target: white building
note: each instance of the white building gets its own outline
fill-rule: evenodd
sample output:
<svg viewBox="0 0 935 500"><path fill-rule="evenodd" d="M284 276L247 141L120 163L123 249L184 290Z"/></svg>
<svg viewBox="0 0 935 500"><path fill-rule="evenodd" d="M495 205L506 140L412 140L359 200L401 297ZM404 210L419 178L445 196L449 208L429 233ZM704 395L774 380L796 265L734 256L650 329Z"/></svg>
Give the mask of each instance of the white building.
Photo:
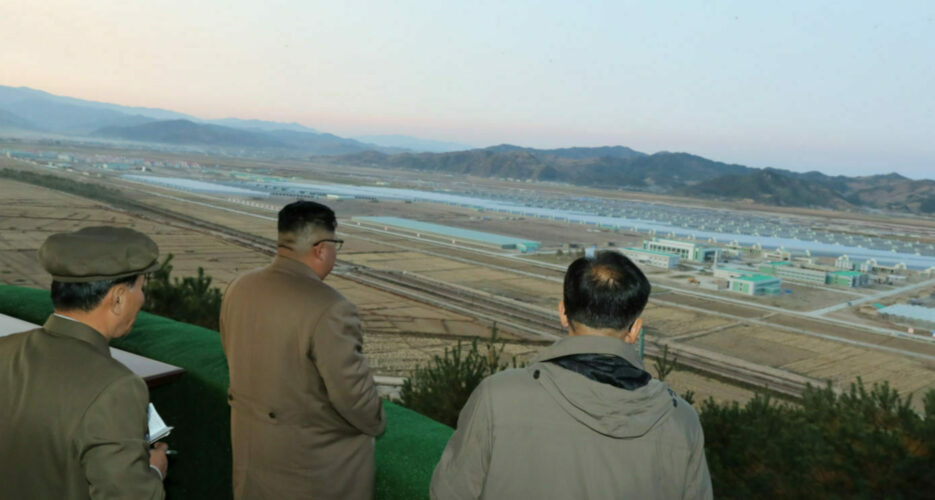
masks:
<svg viewBox="0 0 935 500"><path fill-rule="evenodd" d="M719 249L715 247L706 247L694 243L670 239L654 238L652 241L646 240L643 245L643 250L658 252L677 255L679 258L696 262L717 262L719 254Z"/></svg>
<svg viewBox="0 0 935 500"><path fill-rule="evenodd" d="M674 254L663 252L654 251L630 247L618 249L621 253L636 263L666 269L670 269L677 266L679 262L679 256Z"/></svg>

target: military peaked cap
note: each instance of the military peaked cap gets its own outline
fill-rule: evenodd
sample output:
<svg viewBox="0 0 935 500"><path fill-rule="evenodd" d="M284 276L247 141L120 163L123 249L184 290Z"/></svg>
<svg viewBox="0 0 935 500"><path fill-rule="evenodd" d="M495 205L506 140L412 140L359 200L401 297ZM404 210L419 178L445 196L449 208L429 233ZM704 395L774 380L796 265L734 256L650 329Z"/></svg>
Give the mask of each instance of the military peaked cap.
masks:
<svg viewBox="0 0 935 500"><path fill-rule="evenodd" d="M112 280L153 271L159 267L158 258L158 246L151 238L137 231L127 228L104 226L83 228L71 233L59 233L51 236L43 243L38 252L39 261L55 280L61 282L84 282Z"/></svg>

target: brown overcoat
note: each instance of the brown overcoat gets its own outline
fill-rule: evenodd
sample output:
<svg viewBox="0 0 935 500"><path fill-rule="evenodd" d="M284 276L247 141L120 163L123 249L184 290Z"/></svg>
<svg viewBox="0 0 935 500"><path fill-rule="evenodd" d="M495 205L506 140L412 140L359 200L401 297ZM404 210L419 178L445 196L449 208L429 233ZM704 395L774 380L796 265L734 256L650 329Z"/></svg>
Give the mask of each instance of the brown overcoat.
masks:
<svg viewBox="0 0 935 500"><path fill-rule="evenodd" d="M370 369L362 353L362 336L357 308L318 277L308 265L279 255L269 266L243 274L228 286L222 305L220 327L223 347L229 363L234 495L236 499L367 499L373 497L374 475L374 437L384 432L385 418Z"/></svg>

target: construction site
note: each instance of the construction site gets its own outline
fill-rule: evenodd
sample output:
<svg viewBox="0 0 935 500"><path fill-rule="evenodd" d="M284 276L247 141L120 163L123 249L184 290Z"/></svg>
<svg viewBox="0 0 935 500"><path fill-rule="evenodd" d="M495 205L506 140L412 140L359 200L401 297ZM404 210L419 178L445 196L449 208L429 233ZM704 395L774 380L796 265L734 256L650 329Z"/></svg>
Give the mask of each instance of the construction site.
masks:
<svg viewBox="0 0 935 500"><path fill-rule="evenodd" d="M41 172L115 189L133 202L122 207L10 179L0 179L0 282L47 289L50 280L38 263L34 252L49 234L97 224L130 226L154 237L164 255L171 253L176 276L194 275L200 266L222 291L237 274L267 264L275 251L275 215L281 206L297 198L316 199L332 207L339 216L338 236L346 241L329 283L359 306L363 318L365 352L377 376L403 377L459 341L488 336L494 324L506 345L504 355L527 361L538 349L564 335L556 313L564 270L573 259L592 251L622 251L656 257L657 264L640 262L654 288L644 316L644 346L649 372L665 347L680 367L665 379L677 392L693 391L696 399L743 402L762 389L794 399L809 384L845 388L859 377L868 383L885 381L905 395L935 388L935 343L929 334L910 334L899 319L872 313L872 304L892 304L927 295L935 289L933 277L919 269L892 283L819 283L786 275L747 279L750 287L731 291L730 279L765 275L747 249L670 237L632 230L504 212L416 196L393 198L372 190L368 198L325 191L275 194L219 189L214 192L197 184L159 183L73 168L43 168ZM824 265L831 274L834 263L825 259L799 260L790 254L787 265L806 270ZM192 178L213 185L230 176L191 171ZM403 176L379 180L412 191L418 186ZM38 165L4 158L1 166L34 171ZM735 276L716 276L719 265L740 267ZM769 293L755 293L756 281L772 283ZM352 173L372 184L374 173L363 169ZM503 187L492 180L485 190ZM317 179L314 169L301 174Z"/></svg>

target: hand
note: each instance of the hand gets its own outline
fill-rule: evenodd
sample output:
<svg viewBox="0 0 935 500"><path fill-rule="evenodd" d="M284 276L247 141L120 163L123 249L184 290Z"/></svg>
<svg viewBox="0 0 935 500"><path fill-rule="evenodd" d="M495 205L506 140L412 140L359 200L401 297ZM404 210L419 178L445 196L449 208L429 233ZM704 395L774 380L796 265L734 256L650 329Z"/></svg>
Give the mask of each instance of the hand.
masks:
<svg viewBox="0 0 935 500"><path fill-rule="evenodd" d="M163 442L156 442L149 452L149 460L150 464L156 467L162 474L164 480L167 476L168 460L166 452L169 448L167 444Z"/></svg>

